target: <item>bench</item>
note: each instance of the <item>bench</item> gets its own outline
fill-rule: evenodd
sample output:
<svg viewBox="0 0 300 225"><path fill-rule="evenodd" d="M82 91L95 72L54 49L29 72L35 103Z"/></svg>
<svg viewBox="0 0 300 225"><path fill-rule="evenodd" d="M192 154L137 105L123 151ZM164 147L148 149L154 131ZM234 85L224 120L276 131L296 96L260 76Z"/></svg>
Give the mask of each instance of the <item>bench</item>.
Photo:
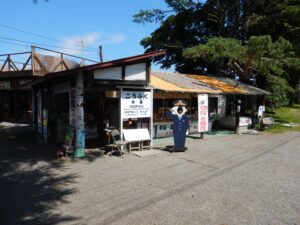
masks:
<svg viewBox="0 0 300 225"><path fill-rule="evenodd" d="M278 122L275 122L274 118L272 117L264 117L266 118L262 118L261 121L262 124L261 124L263 128L267 127L271 127L278 124Z"/></svg>
<svg viewBox="0 0 300 225"><path fill-rule="evenodd" d="M150 151L151 145L151 138L148 129L143 128L141 129L125 129L123 130L124 140L128 142L129 152L131 152L131 150L144 150L149 149Z"/></svg>

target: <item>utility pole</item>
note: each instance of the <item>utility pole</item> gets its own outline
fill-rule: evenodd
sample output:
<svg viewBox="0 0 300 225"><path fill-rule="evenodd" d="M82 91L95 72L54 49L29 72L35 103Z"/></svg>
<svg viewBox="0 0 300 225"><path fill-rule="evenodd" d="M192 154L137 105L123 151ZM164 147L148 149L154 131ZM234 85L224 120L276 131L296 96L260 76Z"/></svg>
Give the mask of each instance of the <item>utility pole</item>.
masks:
<svg viewBox="0 0 300 225"><path fill-rule="evenodd" d="M99 45L99 53L100 63L103 63L103 56L102 49L102 45Z"/></svg>

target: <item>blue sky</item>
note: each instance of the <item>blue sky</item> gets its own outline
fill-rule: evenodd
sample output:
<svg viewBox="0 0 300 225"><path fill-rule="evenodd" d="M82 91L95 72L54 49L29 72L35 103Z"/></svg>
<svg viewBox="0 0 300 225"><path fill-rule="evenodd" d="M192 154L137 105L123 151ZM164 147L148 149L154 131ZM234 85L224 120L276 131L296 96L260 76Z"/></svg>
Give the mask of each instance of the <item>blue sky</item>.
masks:
<svg viewBox="0 0 300 225"><path fill-rule="evenodd" d="M49 0L49 3L42 0L38 0L38 4L34 4L32 0L6 0L1 2L0 27L0 54L30 50L27 46L31 44L9 40L7 38L60 47L53 49L93 59L98 61L98 45L102 44L104 59L106 61L144 53L144 49L139 43L141 39L151 34L158 26L158 24L136 24L132 22L133 15L141 9L167 8L163 0L113 0L109 1L99 0ZM55 39L56 41L47 39L10 29L4 26L8 26ZM88 51L82 51L81 42ZM154 67L158 70L158 65Z"/></svg>

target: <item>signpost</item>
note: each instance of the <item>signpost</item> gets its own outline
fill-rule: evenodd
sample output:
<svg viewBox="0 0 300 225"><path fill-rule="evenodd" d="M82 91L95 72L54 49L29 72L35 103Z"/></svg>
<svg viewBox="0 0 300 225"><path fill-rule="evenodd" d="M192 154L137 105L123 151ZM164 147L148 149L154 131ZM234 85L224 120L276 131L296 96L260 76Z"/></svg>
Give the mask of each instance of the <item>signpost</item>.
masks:
<svg viewBox="0 0 300 225"><path fill-rule="evenodd" d="M122 135L123 133L123 120L125 119L142 118L148 118L150 119L149 124L150 125L149 130L152 138L152 129L153 125L152 116L152 103L153 105L152 91L148 90L141 90L135 91L123 90L121 87L120 92L121 92L120 97L121 106L120 119L120 131Z"/></svg>

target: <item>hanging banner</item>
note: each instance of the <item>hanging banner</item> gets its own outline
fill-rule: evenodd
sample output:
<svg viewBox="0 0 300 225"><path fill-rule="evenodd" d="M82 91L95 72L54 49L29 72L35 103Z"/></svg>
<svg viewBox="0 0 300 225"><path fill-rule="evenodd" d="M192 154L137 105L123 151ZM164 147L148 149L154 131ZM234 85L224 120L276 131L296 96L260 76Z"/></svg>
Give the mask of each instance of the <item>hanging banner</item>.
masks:
<svg viewBox="0 0 300 225"><path fill-rule="evenodd" d="M151 117L151 111L152 97L151 92L147 91L122 91L121 96L121 108L122 118L144 118Z"/></svg>
<svg viewBox="0 0 300 225"><path fill-rule="evenodd" d="M208 95L206 94L198 94L198 132L207 132L208 130Z"/></svg>

